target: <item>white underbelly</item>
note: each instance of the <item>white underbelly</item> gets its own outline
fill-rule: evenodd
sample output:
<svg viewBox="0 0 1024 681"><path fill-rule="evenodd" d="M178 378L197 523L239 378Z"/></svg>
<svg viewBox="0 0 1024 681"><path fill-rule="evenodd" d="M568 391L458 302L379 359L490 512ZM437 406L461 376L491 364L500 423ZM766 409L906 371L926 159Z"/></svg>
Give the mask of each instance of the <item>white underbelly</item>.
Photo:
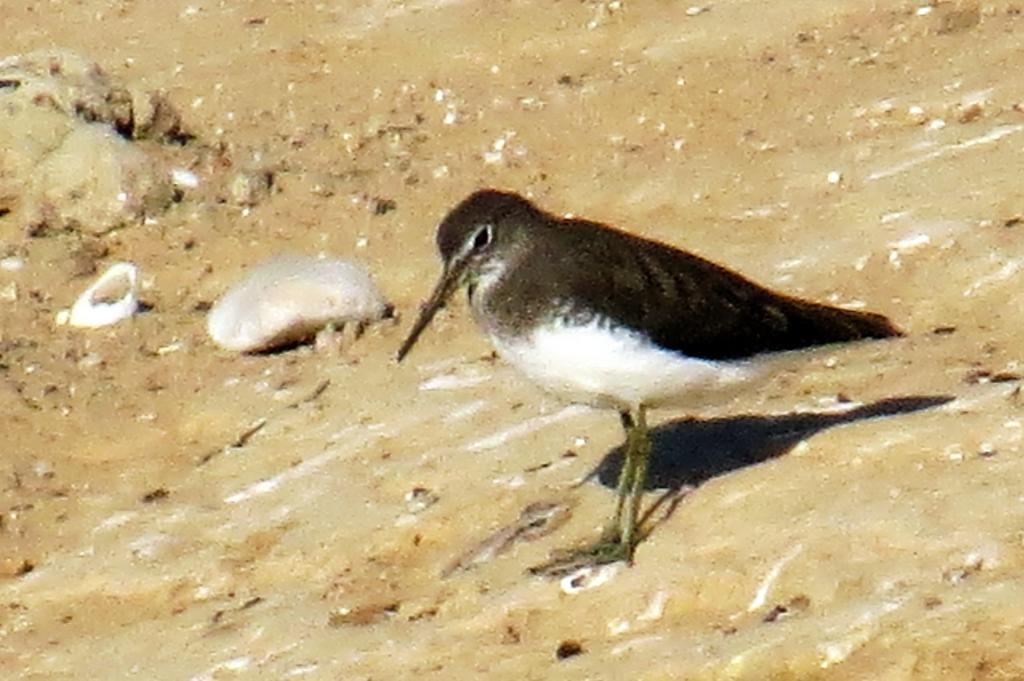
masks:
<svg viewBox="0 0 1024 681"><path fill-rule="evenodd" d="M704 396L710 397L731 391L760 373L752 362L723 362L690 358L662 349L647 340L640 334L623 329L612 329L593 323L583 326L553 325L539 328L525 339L491 338L501 356L543 388L574 401L606 407L633 408L641 404L652 407L686 403Z"/></svg>

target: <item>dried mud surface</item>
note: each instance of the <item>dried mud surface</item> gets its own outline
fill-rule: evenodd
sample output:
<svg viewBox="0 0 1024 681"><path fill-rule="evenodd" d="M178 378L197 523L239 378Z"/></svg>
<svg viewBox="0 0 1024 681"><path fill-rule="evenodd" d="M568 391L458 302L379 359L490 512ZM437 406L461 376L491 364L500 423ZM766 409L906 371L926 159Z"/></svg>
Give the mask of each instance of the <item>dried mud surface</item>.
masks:
<svg viewBox="0 0 1024 681"><path fill-rule="evenodd" d="M1024 138L1024 73L1019 66L1024 15L1019 4L719 0L704 7L669 2L140 2L4 2L5 53L57 47L82 54L133 87L165 91L198 141L273 168L273 192L251 208L218 201L198 189L156 220L91 239L64 232L13 238L0 247L26 267L0 273L0 407L4 416L0 470L0 675L22 679L461 679L1007 679L1024 677L1024 473L1020 387L1024 260L1020 164ZM495 358L460 303L440 315L407 362L395 365L393 352L438 272L432 230L447 208L479 185L515 189L555 211L583 215L694 250L786 292L885 312L909 332L904 339L808 354L780 369L770 385L724 403L656 413L655 526L632 567L591 576L590 588L527 576L526 568L596 531L611 507L619 432L615 415L566 405L538 391ZM204 309L251 264L282 251L353 256L366 263L400 315L339 351L237 356L216 350L204 334ZM56 328L53 318L88 284L93 268L128 259L141 267L150 312L102 331ZM548 526L506 534L482 545L539 503L553 509Z"/></svg>

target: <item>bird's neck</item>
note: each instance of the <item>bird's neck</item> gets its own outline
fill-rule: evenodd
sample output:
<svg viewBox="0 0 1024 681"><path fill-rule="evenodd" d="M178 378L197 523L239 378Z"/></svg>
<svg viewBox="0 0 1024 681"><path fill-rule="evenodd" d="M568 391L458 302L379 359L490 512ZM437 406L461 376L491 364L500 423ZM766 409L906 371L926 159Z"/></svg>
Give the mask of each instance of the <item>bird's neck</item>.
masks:
<svg viewBox="0 0 1024 681"><path fill-rule="evenodd" d="M507 275L510 268L507 259L495 259L482 264L471 277L467 289L470 304L476 314L481 314L487 309L489 301L495 290Z"/></svg>

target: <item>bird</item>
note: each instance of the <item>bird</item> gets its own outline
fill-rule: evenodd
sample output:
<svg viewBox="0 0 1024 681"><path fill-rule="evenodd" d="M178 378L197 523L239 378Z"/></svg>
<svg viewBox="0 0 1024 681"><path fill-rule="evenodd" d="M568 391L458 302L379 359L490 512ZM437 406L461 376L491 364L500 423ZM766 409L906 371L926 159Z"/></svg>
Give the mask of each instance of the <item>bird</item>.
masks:
<svg viewBox="0 0 1024 681"><path fill-rule="evenodd" d="M745 384L759 374L759 360L781 353L829 344L897 337L903 332L881 314L843 309L773 291L730 269L682 249L591 220L557 216L512 191L478 189L450 210L437 227L436 242L443 272L398 351L397 362L403 361L434 317L460 287L466 287L472 315L499 355L542 388L570 401L618 411L625 435L624 462L618 478L615 510L596 542L558 553L552 564L632 562L643 533L638 521L651 450L646 411L672 405L687 396Z"/></svg>

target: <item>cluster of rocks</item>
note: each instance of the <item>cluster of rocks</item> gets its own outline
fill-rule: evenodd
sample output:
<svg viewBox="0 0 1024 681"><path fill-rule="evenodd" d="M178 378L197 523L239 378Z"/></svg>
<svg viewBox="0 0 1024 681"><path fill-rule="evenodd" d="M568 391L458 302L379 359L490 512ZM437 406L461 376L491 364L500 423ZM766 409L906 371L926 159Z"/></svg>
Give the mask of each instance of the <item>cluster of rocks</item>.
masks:
<svg viewBox="0 0 1024 681"><path fill-rule="evenodd" d="M0 148L4 149L0 174L0 236L9 238L23 228L34 234L49 230L73 230L98 235L164 211L174 198L175 189L170 172L156 151L161 145L179 145L190 139L176 110L162 93L133 91L116 83L96 64L69 52L40 52L0 59Z"/></svg>
<svg viewBox="0 0 1024 681"><path fill-rule="evenodd" d="M22 238L71 231L94 237L152 220L201 184L200 176L190 168L174 164L173 150L192 143L195 137L186 130L180 114L163 92L138 91L120 84L95 63L68 51L44 51L0 59L0 234L0 240L10 243ZM211 308L206 330L219 347L238 352L265 351L309 340L321 330L350 322L366 323L387 316L390 309L362 265L345 260L284 255L255 267ZM97 277L68 309L59 311L56 322L84 328L103 327L131 317L139 310L137 265L118 261ZM250 208L271 190L272 174L264 168L235 169L233 173L221 179L225 201ZM191 156L193 167L219 152L216 147L203 147Z"/></svg>

